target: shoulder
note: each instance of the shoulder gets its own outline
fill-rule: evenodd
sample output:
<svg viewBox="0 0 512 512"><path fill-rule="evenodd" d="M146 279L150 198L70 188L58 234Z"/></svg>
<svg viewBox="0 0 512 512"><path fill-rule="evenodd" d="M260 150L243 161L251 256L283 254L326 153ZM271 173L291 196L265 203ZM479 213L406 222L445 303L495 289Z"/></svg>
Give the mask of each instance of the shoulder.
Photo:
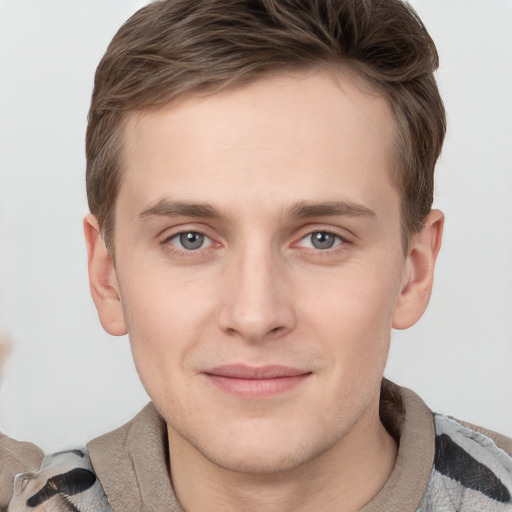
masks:
<svg viewBox="0 0 512 512"><path fill-rule="evenodd" d="M433 413L420 397L410 390L384 381L381 403L381 417L383 422L399 441L399 449L395 468L388 482L377 498L377 507L373 505L367 511L404 510L422 512L512 512L512 440L498 433L439 414Z"/></svg>
<svg viewBox="0 0 512 512"><path fill-rule="evenodd" d="M420 510L438 510L441 504L452 504L452 511L467 510L504 511L512 509L512 440L494 432L456 420L450 417L434 414L435 430L435 452L434 463L427 491Z"/></svg>
<svg viewBox="0 0 512 512"><path fill-rule="evenodd" d="M139 492L138 479L132 458L133 452L143 475L150 473L151 484L155 475L155 488L160 495L165 484L170 487L167 475L167 465L164 441L165 431L163 421L150 403L133 419L125 425L90 442L87 447L45 455L38 447L32 444L16 441L0 433L0 512L14 512L51 510L55 512L75 510L82 512L112 512L112 506L117 510L142 509ZM148 454L152 455L150 469L146 469ZM112 502L111 498L121 502L121 507ZM167 489L167 494L172 498L172 492Z"/></svg>
<svg viewBox="0 0 512 512"><path fill-rule="evenodd" d="M44 456L41 450L31 444L18 442L4 436L0 440L1 480L0 509L14 512L46 510L49 505L55 512L61 511L78 510L85 512L111 512L105 493L93 469L86 448L71 450Z"/></svg>
<svg viewBox="0 0 512 512"><path fill-rule="evenodd" d="M29 471L34 471L39 468L43 457L43 453L36 445L29 443L16 441L1 433L0 434L0 510L6 509L12 495L14 476L19 473Z"/></svg>
<svg viewBox="0 0 512 512"><path fill-rule="evenodd" d="M504 435L482 427L463 421L454 418L450 418L459 424L473 431L481 434L491 439L496 445L496 446L504 451L512 457L512 439Z"/></svg>

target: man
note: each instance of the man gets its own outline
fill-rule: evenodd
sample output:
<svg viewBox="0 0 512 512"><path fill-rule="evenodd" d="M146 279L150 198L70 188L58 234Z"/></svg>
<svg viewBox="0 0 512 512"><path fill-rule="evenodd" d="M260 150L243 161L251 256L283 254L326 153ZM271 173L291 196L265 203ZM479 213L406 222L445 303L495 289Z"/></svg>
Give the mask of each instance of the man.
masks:
<svg viewBox="0 0 512 512"><path fill-rule="evenodd" d="M70 469L71 453L46 457L39 475L40 451L0 437L5 487L2 506L13 496L9 510L38 509L86 510L285 511L371 511L512 510L512 445L505 437L430 412L417 395L382 379L392 328L403 329L415 324L428 304L444 220L440 211L431 210L434 168L445 134L445 114L433 76L438 62L434 44L413 11L401 1L310 1L177 0L153 3L136 14L119 30L98 68L87 131L87 188L91 213L85 220L91 290L103 327L114 336L129 333L136 367L152 402L128 425L92 441L75 456L84 461Z"/></svg>

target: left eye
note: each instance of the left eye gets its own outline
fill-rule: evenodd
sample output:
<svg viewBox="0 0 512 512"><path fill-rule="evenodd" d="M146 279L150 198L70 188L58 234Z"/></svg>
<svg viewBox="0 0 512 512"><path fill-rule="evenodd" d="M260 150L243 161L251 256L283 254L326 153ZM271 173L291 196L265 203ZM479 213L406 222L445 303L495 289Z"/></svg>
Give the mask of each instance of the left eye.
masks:
<svg viewBox="0 0 512 512"><path fill-rule="evenodd" d="M210 246L212 242L210 238L202 233L193 231L183 232L176 235L169 239L169 243L173 244L181 249L188 251L194 251L206 247Z"/></svg>
<svg viewBox="0 0 512 512"><path fill-rule="evenodd" d="M309 234L300 241L299 246L313 248L317 250L323 250L330 249L343 243L342 238L338 235L325 231L318 231Z"/></svg>

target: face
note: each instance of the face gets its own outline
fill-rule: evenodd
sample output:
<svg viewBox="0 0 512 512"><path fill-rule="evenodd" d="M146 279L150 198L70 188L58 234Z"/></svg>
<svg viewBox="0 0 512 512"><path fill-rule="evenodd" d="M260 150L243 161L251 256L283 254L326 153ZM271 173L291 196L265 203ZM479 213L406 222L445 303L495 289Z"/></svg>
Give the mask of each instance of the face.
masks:
<svg viewBox="0 0 512 512"><path fill-rule="evenodd" d="M379 388L387 356L391 330L410 271L400 239L400 197L390 181L393 163L393 120L386 100L368 91L354 76L316 73L276 76L207 96L183 98L161 110L130 117L126 125L123 180L116 206L115 242L116 266L111 268L112 297L121 307L98 306L105 328L118 335L126 324L139 377L170 428L168 433L214 464L239 471L260 472L290 469L333 449L349 435L369 429L378 419Z"/></svg>

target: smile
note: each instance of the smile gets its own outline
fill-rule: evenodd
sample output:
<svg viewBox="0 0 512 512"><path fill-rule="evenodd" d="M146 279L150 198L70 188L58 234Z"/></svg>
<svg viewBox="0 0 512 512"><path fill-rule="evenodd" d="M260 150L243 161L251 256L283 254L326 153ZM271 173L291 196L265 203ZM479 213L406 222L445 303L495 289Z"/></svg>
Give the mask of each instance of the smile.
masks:
<svg viewBox="0 0 512 512"><path fill-rule="evenodd" d="M284 393L293 389L308 378L313 373L297 369L284 366L275 365L260 367L252 367L244 365L225 365L204 372L204 374L212 384L227 393L241 398L250 399L262 399L269 398Z"/></svg>

